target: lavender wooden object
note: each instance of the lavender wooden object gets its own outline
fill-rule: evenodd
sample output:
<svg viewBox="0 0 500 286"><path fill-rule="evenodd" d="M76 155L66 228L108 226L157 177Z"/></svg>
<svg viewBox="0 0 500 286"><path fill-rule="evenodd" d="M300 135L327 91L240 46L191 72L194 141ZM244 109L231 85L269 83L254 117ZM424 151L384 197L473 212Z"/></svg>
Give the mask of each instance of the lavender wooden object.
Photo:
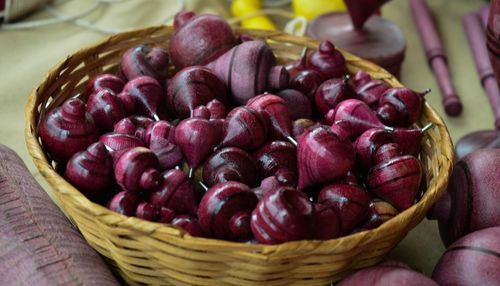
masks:
<svg viewBox="0 0 500 286"><path fill-rule="evenodd" d="M428 214L429 218L438 220L441 237L446 246L459 238L471 232L489 227L500 225L500 209L495 202L500 201L500 182L499 178L500 170L500 149L480 149L466 156L456 163L448 187L447 192L437 201Z"/></svg>
<svg viewBox="0 0 500 286"><path fill-rule="evenodd" d="M450 246L443 255L436 266L431 277L440 285L454 285L458 286L473 285L498 285L500 278L500 273L498 270L500 267L500 227L494 227L478 231L464 237Z"/></svg>
<svg viewBox="0 0 500 286"><path fill-rule="evenodd" d="M289 83L289 75L287 70L282 66L276 66L276 59L270 47L263 42L255 40L256 41L248 41L236 46L212 62L207 65L227 86L228 90L235 101L240 104L246 104L248 100L254 96L267 91L282 89Z"/></svg>
<svg viewBox="0 0 500 286"><path fill-rule="evenodd" d="M482 84L485 90L495 117L495 125L496 129L500 129L500 91L490 62L485 44L486 40L485 34L478 15L474 13L469 13L463 17L463 25L466 36L473 55L476 67Z"/></svg>
<svg viewBox="0 0 500 286"><path fill-rule="evenodd" d="M0 273L0 285L36 285L40 286L53 285L100 285L104 286L119 285L115 278L99 255L90 247L79 232L52 201L45 191L37 183L19 156L12 150L4 146L0 145Z"/></svg>
<svg viewBox="0 0 500 286"><path fill-rule="evenodd" d="M176 31L170 40L169 47L169 51L173 64L178 68L183 68L189 66L206 64L214 60L237 44L237 40L229 24L223 19L214 15L203 15L195 16L189 13L181 12L185 17L182 16L176 17Z"/></svg>
<svg viewBox="0 0 500 286"><path fill-rule="evenodd" d="M439 285L430 278L419 272L413 270L406 266L401 267L400 265L396 264L386 265L382 264L375 266L369 267L356 272L338 283L337 286L367 285L374 286L396 285L417 286L437 286Z"/></svg>
<svg viewBox="0 0 500 286"><path fill-rule="evenodd" d="M500 83L500 25L498 24L500 21L500 1L494 0L491 3L490 10L487 27L487 42L486 40L490 60L498 83Z"/></svg>
<svg viewBox="0 0 500 286"><path fill-rule="evenodd" d="M429 64L433 71L436 77L441 91L443 105L447 114L451 116L457 116L461 114L463 106L452 82L447 63L447 58L443 48L429 9L425 0L410 0L410 6L413 18L420 36Z"/></svg>

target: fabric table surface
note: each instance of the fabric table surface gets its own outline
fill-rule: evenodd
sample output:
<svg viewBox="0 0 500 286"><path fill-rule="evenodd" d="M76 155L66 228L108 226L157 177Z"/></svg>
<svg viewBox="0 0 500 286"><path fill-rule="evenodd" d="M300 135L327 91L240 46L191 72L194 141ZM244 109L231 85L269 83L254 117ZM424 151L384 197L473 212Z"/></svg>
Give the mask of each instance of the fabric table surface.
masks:
<svg viewBox="0 0 500 286"><path fill-rule="evenodd" d="M434 91L425 97L445 120L454 142L465 134L476 130L493 128L493 116L486 97L480 83L468 45L462 28L461 19L465 13L478 10L486 2L477 0L433 0L428 2L434 14L447 54L452 77L464 105L463 115L454 118L446 116L442 108L441 99L436 81L428 66L417 32L412 20L407 0L395 0L385 5L382 11L384 16L398 24L405 34L407 42L406 58L402 68L402 81L407 87L422 91L429 87ZM109 35L79 27L71 23L64 23L34 29L9 31L0 29L0 142L14 149L27 164L31 171L44 188L49 188L34 165L28 152L24 139L24 109L29 93L38 84L49 69L68 55L80 49L103 39ZM159 20L172 13L176 6L177 1L164 1L156 0L138 1L120 1L111 5L104 5L85 18L97 25L118 28L137 28L158 24ZM430 274L439 258L444 251L435 222L425 219L391 252L390 257L398 259L421 271ZM200 13L209 12L228 17L228 0L200 1L186 1L186 8ZM81 0L60 2L57 7L69 15L81 12L94 4L94 0ZM42 9L24 20L44 19L51 15Z"/></svg>

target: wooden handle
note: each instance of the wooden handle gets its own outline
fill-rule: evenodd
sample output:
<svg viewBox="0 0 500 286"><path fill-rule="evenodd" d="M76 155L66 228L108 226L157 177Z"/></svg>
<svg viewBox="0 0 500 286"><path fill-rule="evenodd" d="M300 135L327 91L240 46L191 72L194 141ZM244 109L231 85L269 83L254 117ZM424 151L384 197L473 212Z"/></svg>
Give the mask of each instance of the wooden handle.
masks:
<svg viewBox="0 0 500 286"><path fill-rule="evenodd" d="M453 84L449 72L447 62L447 58L443 48L426 1L424 0L410 0L410 6L413 18L420 36L429 64L433 70L438 82L441 92L443 105L447 114L451 116L458 116L462 110L462 104Z"/></svg>
<svg viewBox="0 0 500 286"><path fill-rule="evenodd" d="M477 70L479 74L482 84L487 94L495 119L495 125L497 129L500 129L500 91L488 55L485 43L486 43L485 30L482 25L478 16L474 12L463 16L463 25L469 45L471 49Z"/></svg>

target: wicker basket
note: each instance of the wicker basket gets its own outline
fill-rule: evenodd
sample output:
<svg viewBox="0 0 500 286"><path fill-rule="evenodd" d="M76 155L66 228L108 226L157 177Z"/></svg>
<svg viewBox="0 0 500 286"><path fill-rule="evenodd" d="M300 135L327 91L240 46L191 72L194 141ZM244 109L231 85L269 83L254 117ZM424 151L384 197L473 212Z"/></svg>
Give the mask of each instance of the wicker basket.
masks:
<svg viewBox="0 0 500 286"><path fill-rule="evenodd" d="M428 209L445 189L451 171L453 158L452 145L447 129L442 120L427 103L417 125L422 126L432 121L436 126L425 135L421 157L426 175L428 189L418 203L376 229L328 241L298 241L275 245L252 245L219 240L191 237L180 229L121 215L91 202L61 177L55 170L41 146L38 131L38 123L51 108L61 105L64 100L84 90L85 84L91 76L116 69L123 51L139 43L166 46L173 31L172 27L160 26L115 35L100 43L81 50L70 56L50 70L38 87L30 95L26 108L26 139L28 148L37 167L53 188L53 197L82 233L91 246L106 257L127 282L134 284L213 285L313 285L326 285L341 278L353 270L375 264L400 242L407 233L423 219ZM281 62L297 58L304 46L317 48L318 42L305 38L295 37L279 32L244 30L236 30L238 34L244 33L267 41ZM374 77L384 80L393 86L400 86L399 82L382 68L344 52L351 73L363 68Z"/></svg>

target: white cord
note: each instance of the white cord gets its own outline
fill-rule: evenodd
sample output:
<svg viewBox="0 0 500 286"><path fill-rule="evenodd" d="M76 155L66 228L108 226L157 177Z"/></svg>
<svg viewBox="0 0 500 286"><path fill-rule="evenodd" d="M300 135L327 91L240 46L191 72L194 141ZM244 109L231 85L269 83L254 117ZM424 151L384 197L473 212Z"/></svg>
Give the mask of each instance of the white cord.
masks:
<svg viewBox="0 0 500 286"><path fill-rule="evenodd" d="M28 29L40 27L50 25L71 21L85 16L95 11L102 4L97 0L92 6L86 10L80 13L62 18L56 18L40 20L32 21L28 22L12 23L5 23L0 26L0 30L9 30ZM45 5L48 6L49 4Z"/></svg>
<svg viewBox="0 0 500 286"><path fill-rule="evenodd" d="M57 9L55 5L46 3L45 8L55 18L21 23L5 24L0 25L0 30L10 30L27 29L40 27L50 25L66 22L71 22L78 26L103 33L108 34L113 34L132 29L135 27L132 27L119 29L115 28L96 25L82 18L90 14L102 6L119 3L127 0L96 0L93 5L87 10L76 15L69 16ZM171 11L174 11L162 19L158 24L164 24L174 17L176 13L184 9L185 7L185 0L176 0L176 8ZM68 2L73 0L64 0L61 2Z"/></svg>
<svg viewBox="0 0 500 286"><path fill-rule="evenodd" d="M306 31L307 25L307 19L302 16L298 16L288 21L284 28L284 32L297 36L304 36Z"/></svg>

